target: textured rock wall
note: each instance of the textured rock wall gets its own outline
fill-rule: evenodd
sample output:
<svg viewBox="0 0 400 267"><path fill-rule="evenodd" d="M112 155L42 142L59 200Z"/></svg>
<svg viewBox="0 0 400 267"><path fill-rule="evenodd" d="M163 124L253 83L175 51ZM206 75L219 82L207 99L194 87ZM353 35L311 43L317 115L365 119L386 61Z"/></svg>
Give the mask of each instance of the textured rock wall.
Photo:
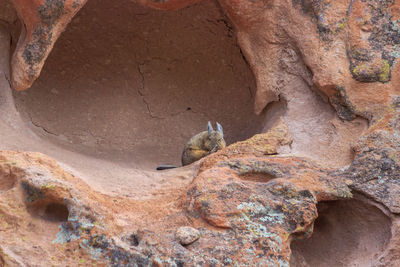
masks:
<svg viewBox="0 0 400 267"><path fill-rule="evenodd" d="M293 0L274 1L220 0L221 8L231 20L241 49L253 72L257 84L255 104L255 112L270 111L278 117L271 121L267 132L236 143L196 164L199 169L189 183L181 183L158 189L161 193L147 199L137 200L125 197L114 197L94 191L80 179L62 170L55 161L41 154L4 151L0 153L0 262L11 266L28 264L39 265L45 254L49 264L57 262L66 265L92 265L96 263L114 266L187 266L204 265L225 266L234 265L267 266L398 266L400 262L399 237L400 121L399 70L397 65L399 37L398 20L400 13L399 5L396 1L352 0L331 1ZM10 82L18 90L28 88L37 77L56 39L84 2L78 1L15 1L14 5L22 24L21 36L12 57ZM200 231L200 239L183 247L174 235L180 226L192 226ZM195 1L144 1L140 3L156 8L169 10L181 8ZM1 2L4 7L4 32L12 31L16 19L6 2ZM320 143L327 135L338 141L312 147L313 142ZM330 135L327 127L317 128L320 124L332 125L337 131ZM5 33L2 45L6 45L8 39ZM302 110L306 110L303 116L294 116ZM326 152L318 154L320 148Z"/></svg>
<svg viewBox="0 0 400 267"><path fill-rule="evenodd" d="M255 83L251 71L241 54L230 24L216 2L206 1L182 10L166 12L152 9L127 0L116 1L94 0L85 5L56 43L39 77L29 90L14 93L18 109L26 120L36 126L36 132L46 134L48 139L76 151L94 156L137 164L152 170L160 163L180 164L183 145L193 135L206 129L207 121L217 121L223 125L227 143L246 139L261 130L265 116L253 114Z"/></svg>

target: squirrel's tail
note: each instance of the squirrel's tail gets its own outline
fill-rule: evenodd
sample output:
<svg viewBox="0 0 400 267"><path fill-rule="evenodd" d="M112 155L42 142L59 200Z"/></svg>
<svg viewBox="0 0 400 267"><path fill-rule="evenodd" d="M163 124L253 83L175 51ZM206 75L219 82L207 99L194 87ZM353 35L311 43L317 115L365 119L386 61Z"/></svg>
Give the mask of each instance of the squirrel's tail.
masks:
<svg viewBox="0 0 400 267"><path fill-rule="evenodd" d="M159 165L156 169L157 170L164 170L168 169L177 168L177 166L164 164Z"/></svg>

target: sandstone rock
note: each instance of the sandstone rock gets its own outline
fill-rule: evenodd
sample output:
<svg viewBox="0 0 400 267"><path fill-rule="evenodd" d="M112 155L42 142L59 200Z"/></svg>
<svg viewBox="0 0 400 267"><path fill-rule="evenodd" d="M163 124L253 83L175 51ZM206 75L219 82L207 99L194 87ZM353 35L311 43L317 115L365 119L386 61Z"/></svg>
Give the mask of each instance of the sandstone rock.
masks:
<svg viewBox="0 0 400 267"><path fill-rule="evenodd" d="M39 139L20 119L8 90L8 78L15 90L27 89L38 76L55 42L73 17L87 1L12 0L20 22L7 1L0 2L1 28L0 89L0 146L16 150L0 150L0 265L35 265L92 266L98 264L112 266L242 266L400 266L400 118L399 31L400 3L393 1L365 0L275 1L225 0L218 1L234 27L225 20L218 21L227 25L228 38L235 38L256 79L255 112L267 114L267 119L259 134L234 144L205 158L187 169L178 169L166 179L156 179L157 174L141 175L142 180L148 179L149 188L136 183L136 190L148 192L137 198L130 195L129 178L116 186L124 189L114 192L85 183L79 172L40 153L16 151L42 147L30 142ZM172 10L195 4L197 0L143 1L138 2L153 8ZM137 68L142 87L138 94L142 101L153 85L144 70L148 59L144 58ZM108 185L121 182L113 178L118 166L104 161L97 165L108 164L107 176L111 181ZM10 78L7 66L9 51L13 51ZM14 38L19 26L23 25L17 45ZM147 106L153 120L162 120ZM176 232L176 225L190 225L194 228L181 228ZM193 242L198 236L195 229L201 229L201 238ZM48 152L58 147L46 144ZM145 18L148 12L134 13ZM9 46L10 41L16 46L14 51ZM236 65L227 63L233 71Z"/></svg>
<svg viewBox="0 0 400 267"><path fill-rule="evenodd" d="M200 232L196 229L188 226L184 226L177 229L176 236L180 243L181 244L185 246L191 244L196 241L200 238Z"/></svg>
<svg viewBox="0 0 400 267"><path fill-rule="evenodd" d="M21 32L17 46L12 58L12 74L11 81L15 90L23 90L29 88L39 75L47 57L59 36L64 30L72 18L86 2L86 0L82 0L54 1L50 0L40 1L12 0L19 17L23 20L24 27L21 28Z"/></svg>

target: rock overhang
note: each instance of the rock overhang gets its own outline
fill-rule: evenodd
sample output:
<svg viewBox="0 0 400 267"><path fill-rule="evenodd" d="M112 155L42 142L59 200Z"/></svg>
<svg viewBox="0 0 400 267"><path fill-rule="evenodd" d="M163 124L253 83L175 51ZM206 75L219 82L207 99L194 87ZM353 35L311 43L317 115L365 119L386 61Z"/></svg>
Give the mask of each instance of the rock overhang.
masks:
<svg viewBox="0 0 400 267"><path fill-rule="evenodd" d="M317 203L322 201L347 199L352 197L354 192L365 196L388 214L382 217L379 212L369 212L366 220L384 218L385 233L391 231L391 237L385 239L384 245L370 252L377 255L371 260L378 264L396 266L396 248L398 244L398 196L399 147L397 89L399 79L396 61L396 43L391 43L382 50L370 46L376 38L360 38L357 27L365 28L359 10L369 11L362 5L367 5L380 14L384 14L382 20L371 17L375 24L372 33L382 32L379 27L393 26L398 15L398 4L383 4L378 1L357 2L355 6L352 1L311 1L262 2L244 1L219 1L234 24L243 53L251 66L257 82L256 109L260 112L269 103L283 97L287 103L286 115L278 128L273 128L267 133L234 145L204 160L201 164L200 171L188 187L177 189L181 194L177 206L182 208L181 201L185 201L183 212L190 219L179 223L200 227L202 237L184 250L173 242L173 230L179 217L169 216L168 230L164 231L165 241L150 242L152 233L145 234L142 243L153 251L152 255L141 256L119 246L106 235L94 235L89 231L80 244L96 259L96 251L106 252L104 259L112 265L133 262L172 264L171 254L176 265L186 263L191 264L209 262L228 264L248 262L260 265L288 265L290 260L290 242L293 237L307 237L311 235L314 221L318 215ZM330 102L339 118L333 125L335 129L341 129L349 135L357 138L345 141L345 146L354 153L346 162L348 166L326 166L323 159L317 163L309 159L318 150L310 150L301 157L298 152L306 151L301 135L295 130L302 126L287 118L296 118L293 114L300 111L297 99L302 99L301 90L294 90L300 86L307 86L320 94L322 98ZM349 52L356 45L374 50L370 59ZM346 200L341 203L350 210L361 205L361 210L369 208L351 200ZM354 123L355 118L361 120L361 127L349 128L345 123ZM384 34L375 36L391 36L396 40L395 26ZM63 233L77 235L76 229L67 227ZM219 244L213 250L207 247L209 239ZM306 266L314 261L305 254L304 258ZM333 116L329 112L326 117L313 117L323 121ZM330 134L314 136L315 142ZM303 121L302 125L316 127L309 121ZM393 55L392 61L388 61L387 54ZM299 78L302 82L294 82L293 77ZM171 241L173 250L167 249ZM6 189L14 183L6 183ZM338 145L345 140L339 138ZM141 209L136 206L132 211Z"/></svg>

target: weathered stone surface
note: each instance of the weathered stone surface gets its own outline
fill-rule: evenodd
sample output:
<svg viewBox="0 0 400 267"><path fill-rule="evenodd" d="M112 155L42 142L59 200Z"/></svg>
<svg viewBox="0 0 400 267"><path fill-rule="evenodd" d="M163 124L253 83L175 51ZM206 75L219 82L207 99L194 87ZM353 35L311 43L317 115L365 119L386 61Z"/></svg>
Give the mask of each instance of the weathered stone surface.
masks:
<svg viewBox="0 0 400 267"><path fill-rule="evenodd" d="M191 227L186 226L178 228L176 235L176 236L179 241L182 245L187 245L191 244L200 238L200 232L196 229Z"/></svg>
<svg viewBox="0 0 400 267"><path fill-rule="evenodd" d="M67 264L82 262L102 261L115 266L134 263L166 265L180 262L190 265L209 263L224 264L243 264L248 263L259 265L288 264L290 256L290 241L293 236L308 236L311 232L313 222L317 215L316 202L323 200L330 200L352 197L345 181L333 180L321 167L304 159L293 159L278 156L267 159L263 153L253 155L246 150L247 145L242 144L230 147L204 160L202 170L188 190L183 210L171 212L170 206L179 207L180 199L162 202L153 200L135 203L125 198L113 198L93 192L86 184L65 172L52 160L43 155L3 151L0 162L2 185L7 183L0 197L6 234L2 236L2 249L9 252L8 257L25 262L29 260L21 254L14 255L13 245L24 251L33 252L31 247L24 244L27 238L35 240L46 230L47 239L37 245L40 249L52 254L52 259ZM202 238L190 245L190 250L179 247L175 235L176 224L189 224L200 229ZM82 249L68 259L61 256L69 250L74 250L77 245ZM278 136L277 144L284 143L288 136ZM272 137L280 129L279 125L269 133ZM21 240L9 239L11 235L21 236ZM159 212L154 212L154 206L158 202ZM22 223L34 220L34 225ZM35 227L35 231L31 234L30 227ZM12 223L15 227L7 228ZM121 223L129 220L129 224ZM20 210L16 216L16 209Z"/></svg>
<svg viewBox="0 0 400 267"><path fill-rule="evenodd" d="M97 264L113 266L201 266L205 265L224 266L326 266L339 265L400 266L400 260L400 90L398 58L400 5L396 1L309 0L260 1L240 0L220 0L221 7L234 24L239 45L254 74L257 84L255 108L257 113L269 112L276 103L283 110L274 125L266 125L265 132L229 146L197 163L199 169L191 183L186 187L175 181L176 186L152 191L153 197L133 199L128 196L113 196L96 192L79 178L66 172L53 160L44 155L36 153L0 151L0 265L41 265L46 258L48 265L85 266ZM13 0L15 9L24 27L13 56L11 84L18 90L27 89L37 77L57 38L85 1L31 1ZM338 157L342 154L350 159L334 166L329 158L313 157L312 142L301 142L304 137L312 140L313 135L303 135L307 127L316 127L309 131L322 132L314 137L316 142L327 137L337 137L328 129L341 128L353 138L339 138L337 143L326 141L332 150L341 145L348 148L331 155ZM201 238L184 248L176 238L176 229L183 224L199 230ZM143 4L159 9L174 10L197 1L139 1ZM10 41L6 34L16 19L8 5L2 10L2 46ZM294 105L307 100L304 91L311 95L319 106L297 117L292 112L302 112L303 105ZM291 148L300 142L308 154ZM6 65L8 49L3 51L2 65ZM318 129L318 125L327 122L334 126ZM319 117L322 109L336 110ZM1 70L7 77L7 68Z"/></svg>
<svg viewBox="0 0 400 267"><path fill-rule="evenodd" d="M86 0L37 0L33 1L27 0L12 0L19 17L22 21L23 25L15 51L13 55L11 64L12 68L12 73L11 82L14 89L19 90L23 90L29 88L39 75L47 57L51 51L55 42L73 17L86 2Z"/></svg>
<svg viewBox="0 0 400 267"><path fill-rule="evenodd" d="M225 129L227 143L249 138L262 127L263 116L254 115L252 102L255 86L253 76L241 54L226 18L215 2L206 1L179 11L160 11L141 6L128 0L113 1L95 0L87 3L74 18L55 45L39 78L29 90L15 93L16 104L24 119L31 120L40 132L42 128L67 145L74 146L73 150L91 153L98 151L109 159L111 153L114 159L150 166L152 170L160 163L181 164L182 145L201 130L206 130L207 120L220 122ZM236 110L231 110L231 104Z"/></svg>
<svg viewBox="0 0 400 267"><path fill-rule="evenodd" d="M398 198L400 191L400 133L399 129L400 109L398 103L400 97L396 97L389 108L386 116L372 127L371 131L364 136L355 144L354 148L356 155L354 160L350 167L339 175L344 176L354 181L352 188L383 204L392 212L396 214L400 214L400 203Z"/></svg>

